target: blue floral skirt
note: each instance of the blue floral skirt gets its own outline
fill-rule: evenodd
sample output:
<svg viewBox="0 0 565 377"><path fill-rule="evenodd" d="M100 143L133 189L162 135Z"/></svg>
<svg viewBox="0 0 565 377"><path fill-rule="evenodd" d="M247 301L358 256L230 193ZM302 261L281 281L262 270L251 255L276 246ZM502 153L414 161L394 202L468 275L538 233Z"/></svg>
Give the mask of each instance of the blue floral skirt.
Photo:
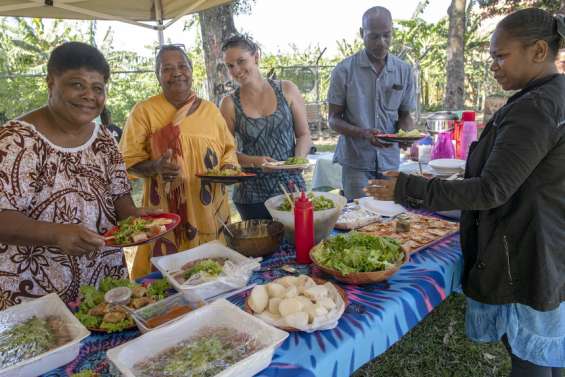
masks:
<svg viewBox="0 0 565 377"><path fill-rule="evenodd" d="M492 305L481 303L467 297L466 322L466 330L468 338L480 342L491 342L500 341L503 335L506 334L513 354L521 359L525 360L540 366L551 367L565 367L565 303L561 303L559 307L553 310L544 312L535 310L526 305L518 304Z"/></svg>

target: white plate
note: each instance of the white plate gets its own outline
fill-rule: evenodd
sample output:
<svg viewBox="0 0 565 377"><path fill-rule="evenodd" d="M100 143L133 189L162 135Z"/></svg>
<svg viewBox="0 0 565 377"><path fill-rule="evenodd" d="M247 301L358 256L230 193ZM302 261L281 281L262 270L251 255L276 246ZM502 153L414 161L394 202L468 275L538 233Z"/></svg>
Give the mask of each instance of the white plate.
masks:
<svg viewBox="0 0 565 377"><path fill-rule="evenodd" d="M170 348L182 341L189 338L195 333L204 328L219 326L231 328L237 331L246 333L257 338L262 343L263 347L250 356L238 362L219 373L216 377L251 377L267 367L271 362L275 349L282 344L289 334L284 331L275 328L247 313L227 301L222 299L189 313L179 320L167 326L153 330L125 344L109 350L107 354L108 358L120 371L125 377L136 377L132 369L135 364Z"/></svg>
<svg viewBox="0 0 565 377"><path fill-rule="evenodd" d="M23 322L33 316L40 318L45 318L51 316L56 316L62 319L65 323L72 337L71 341L47 352L8 367L0 369L0 377L31 377L41 375L66 364L70 362L78 356L80 347L80 342L91 334L70 311L65 304L56 293L52 293L40 298L14 306L0 312L0 331L15 324Z"/></svg>
<svg viewBox="0 0 565 377"><path fill-rule="evenodd" d="M465 160L457 159L437 159L429 161L429 164L432 168L437 169L464 169L465 167Z"/></svg>
<svg viewBox="0 0 565 377"><path fill-rule="evenodd" d="M401 213L406 212L406 208L402 206L391 201L383 201L375 199L371 197L364 197L358 199L359 204L362 208L366 209L371 212L382 216L389 217L393 217Z"/></svg>
<svg viewBox="0 0 565 377"><path fill-rule="evenodd" d="M269 169L278 170L290 170L305 169L309 167L310 165L309 163L299 164L289 165L285 165L285 161L277 161L275 162L267 162L262 165L264 167Z"/></svg>
<svg viewBox="0 0 565 377"><path fill-rule="evenodd" d="M433 170L439 174L444 175L450 175L459 172L463 171L465 168L465 160L455 159L437 159L429 162L428 164Z"/></svg>

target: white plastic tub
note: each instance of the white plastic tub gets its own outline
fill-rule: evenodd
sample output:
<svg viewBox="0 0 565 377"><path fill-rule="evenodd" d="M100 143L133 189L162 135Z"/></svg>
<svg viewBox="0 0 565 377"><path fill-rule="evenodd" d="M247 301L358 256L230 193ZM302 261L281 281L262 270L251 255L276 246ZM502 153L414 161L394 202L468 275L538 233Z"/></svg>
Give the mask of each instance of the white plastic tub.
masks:
<svg viewBox="0 0 565 377"><path fill-rule="evenodd" d="M78 356L80 347L80 341L91 334L70 311L62 300L54 292L43 297L11 307L0 312L0 332L16 324L21 323L34 316L42 319L52 316L56 316L62 319L66 325L72 337L71 341L47 352L0 370L0 377L32 377L37 376L64 365L70 362Z"/></svg>
<svg viewBox="0 0 565 377"><path fill-rule="evenodd" d="M229 285L219 280L215 280L196 285L182 285L170 274L180 270L182 266L189 262L201 259L210 258L226 258L237 264L247 263L251 260L217 241L212 241L191 249L165 256L151 258L152 263L178 292L182 292L187 299L192 302L199 302L226 292L245 286L251 274L247 278L242 284L236 285Z"/></svg>
<svg viewBox="0 0 565 377"><path fill-rule="evenodd" d="M169 310L175 306L186 306L190 307L192 311L206 304L205 302L197 303L191 303L183 294L179 292L164 299L136 310L135 312L136 316L132 316L139 330L144 333L160 328L180 319L191 312L188 312L170 320L156 327L150 328L146 327L143 322L138 320L137 315L145 320L154 317L150 313L162 314Z"/></svg>
<svg viewBox="0 0 565 377"><path fill-rule="evenodd" d="M328 236L333 228L341 212L347 201L345 197L327 192L321 192L313 191L314 196L323 196L333 201L335 205L334 208L318 211L314 211L314 243L317 244ZM283 194L268 199L264 204L274 220L281 222L285 228L285 237L289 243L294 244L294 215L293 211L283 211L276 209L282 204L285 199L285 195Z"/></svg>
<svg viewBox="0 0 565 377"><path fill-rule="evenodd" d="M107 353L108 358L125 377L135 377L133 369L134 365L174 346L182 341L190 338L201 329L220 326L231 328L235 331L244 332L256 338L262 343L263 347L258 351L221 372L215 377L251 377L267 367L271 362L275 350L288 336L287 332L277 329L252 316L225 300L219 300L207 305L188 314L181 319L165 327L159 328L116 348L111 349Z"/></svg>

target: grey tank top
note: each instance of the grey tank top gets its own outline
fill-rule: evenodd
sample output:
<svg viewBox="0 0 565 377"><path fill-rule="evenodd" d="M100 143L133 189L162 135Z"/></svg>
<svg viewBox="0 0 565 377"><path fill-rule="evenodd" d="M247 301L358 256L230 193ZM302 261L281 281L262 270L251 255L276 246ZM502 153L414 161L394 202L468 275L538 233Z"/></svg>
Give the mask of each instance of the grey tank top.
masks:
<svg viewBox="0 0 565 377"><path fill-rule="evenodd" d="M271 157L276 160L282 161L294 156L296 143L294 129L294 122L292 112L289 105L284 97L280 81L269 80L268 80L276 96L277 106L275 112L265 117L257 118L246 117L242 107L239 87L232 96L235 106L235 134L239 152L249 155L262 155ZM243 182L235 187L233 198L234 202L242 204L253 204L262 203L272 196L283 194L279 184L284 185L288 190L292 190L293 183L300 190L306 190L304 179L301 174L290 174L286 172L264 173L258 169L254 172L259 176L254 180Z"/></svg>

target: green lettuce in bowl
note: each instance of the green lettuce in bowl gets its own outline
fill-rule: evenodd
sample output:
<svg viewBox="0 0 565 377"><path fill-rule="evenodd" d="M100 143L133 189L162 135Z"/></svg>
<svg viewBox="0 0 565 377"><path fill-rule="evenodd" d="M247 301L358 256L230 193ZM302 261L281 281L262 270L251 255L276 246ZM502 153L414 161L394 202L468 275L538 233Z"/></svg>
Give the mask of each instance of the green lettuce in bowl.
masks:
<svg viewBox="0 0 565 377"><path fill-rule="evenodd" d="M323 241L312 250L312 256L319 265L326 268L337 271L344 276L355 273L382 271L396 267L404 258L404 253L399 242L393 238L387 237L379 237L357 232L352 232L345 234L336 236Z"/></svg>

